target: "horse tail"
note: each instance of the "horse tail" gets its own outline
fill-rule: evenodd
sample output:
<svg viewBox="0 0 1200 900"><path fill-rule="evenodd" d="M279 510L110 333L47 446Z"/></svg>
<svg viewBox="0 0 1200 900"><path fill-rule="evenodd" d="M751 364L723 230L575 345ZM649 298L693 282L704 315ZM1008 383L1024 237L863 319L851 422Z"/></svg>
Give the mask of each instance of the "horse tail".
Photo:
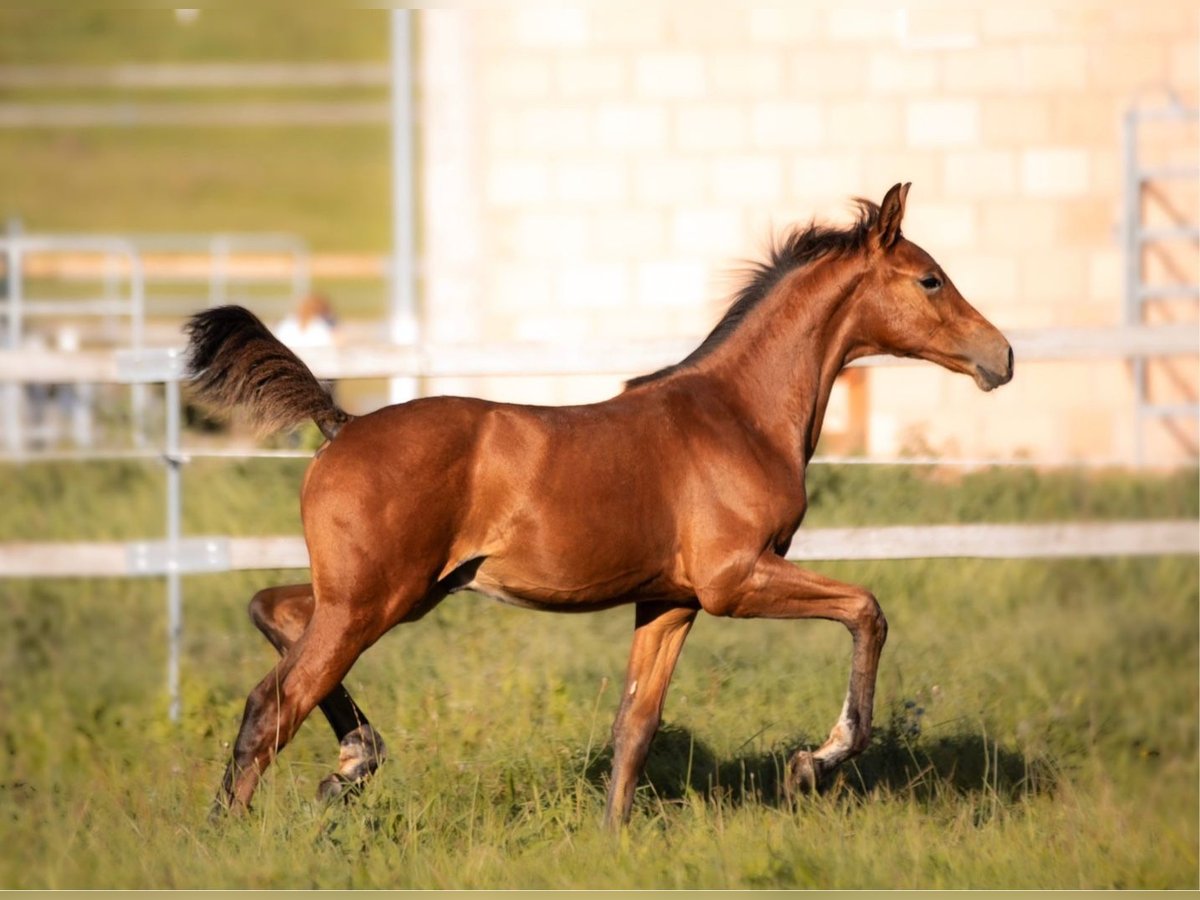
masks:
<svg viewBox="0 0 1200 900"><path fill-rule="evenodd" d="M274 336L259 318L243 307L231 305L211 308L191 316L184 329L188 338L185 365L197 399L202 405L220 411L239 406L247 409L259 433L264 435L296 426L308 419L313 420L327 439L332 440L353 417L340 408L304 362Z"/></svg>

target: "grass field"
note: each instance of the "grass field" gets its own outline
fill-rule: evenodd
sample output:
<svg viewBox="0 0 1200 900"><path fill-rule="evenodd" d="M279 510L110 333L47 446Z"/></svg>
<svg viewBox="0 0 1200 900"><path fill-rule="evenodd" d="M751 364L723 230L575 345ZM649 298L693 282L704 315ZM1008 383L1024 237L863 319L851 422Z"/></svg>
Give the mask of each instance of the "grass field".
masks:
<svg viewBox="0 0 1200 900"><path fill-rule="evenodd" d="M316 251L381 252L390 245L389 136L387 125L327 127L161 127L0 129L0 217L21 217L27 231L205 232L210 231L285 231L301 235ZM380 10L269 9L205 10L189 26L178 23L171 10L62 10L49 17L39 10L0 10L0 60L9 65L70 66L130 63L387 62L390 53L387 14ZM129 104L170 102L182 105L255 100L306 101L380 101L387 92L376 87L329 89L265 89L253 87L189 90L30 87L0 89L0 102Z"/></svg>
<svg viewBox="0 0 1200 900"><path fill-rule="evenodd" d="M265 779L250 817L213 826L205 818L247 690L272 665L271 651L245 619L245 603L255 588L298 573L248 573L187 578L183 720L173 727L165 717L163 588L158 581L9 581L0 615L0 843L0 888L122 887L527 887L1030 887L1197 887L1198 567L1196 558L1027 562L951 560L820 565L822 571L872 586L888 613L892 633L881 665L875 742L830 790L793 810L776 800L777 774L788 749L821 741L836 715L844 689L850 641L832 623L735 622L701 618L684 651L628 833L615 840L600 829L609 725L616 705L632 619L629 609L575 617L536 614L460 594L417 625L396 630L363 657L347 682L390 743L392 758L355 804L323 808L312 797L336 753L325 723L313 718ZM1197 516L1196 472L1167 476L989 471L958 477L905 468L822 467L811 473L812 524ZM143 538L161 526L161 475L152 465L6 466L0 539ZM294 499L302 462L195 463L185 474L188 533L279 533L298 527Z"/></svg>

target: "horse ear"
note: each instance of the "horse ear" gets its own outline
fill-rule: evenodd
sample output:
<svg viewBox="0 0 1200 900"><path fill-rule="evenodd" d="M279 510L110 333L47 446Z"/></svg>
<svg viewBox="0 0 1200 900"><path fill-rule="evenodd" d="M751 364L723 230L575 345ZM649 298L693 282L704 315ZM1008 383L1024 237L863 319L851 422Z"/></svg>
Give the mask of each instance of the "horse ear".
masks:
<svg viewBox="0 0 1200 900"><path fill-rule="evenodd" d="M878 245L881 249L888 250L897 242L901 235L901 223L903 218L906 200L911 183L898 183L889 190L881 203L878 223L876 227Z"/></svg>

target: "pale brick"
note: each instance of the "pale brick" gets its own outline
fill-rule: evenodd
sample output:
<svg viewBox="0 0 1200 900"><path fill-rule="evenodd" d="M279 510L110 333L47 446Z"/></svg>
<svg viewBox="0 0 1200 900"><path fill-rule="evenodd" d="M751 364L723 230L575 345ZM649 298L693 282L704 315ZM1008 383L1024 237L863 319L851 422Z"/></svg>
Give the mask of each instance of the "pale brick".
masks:
<svg viewBox="0 0 1200 900"><path fill-rule="evenodd" d="M830 102L826 108L826 125L827 145L831 148L846 148L857 150L864 148L893 147L902 142L902 114L899 105L891 100L852 100Z"/></svg>
<svg viewBox="0 0 1200 900"><path fill-rule="evenodd" d="M863 191L864 170L862 157L855 153L824 154L814 153L801 156L789 156L790 182L790 194L806 204L817 198L835 198L841 201Z"/></svg>
<svg viewBox="0 0 1200 900"><path fill-rule="evenodd" d="M531 263L498 261L491 266L485 285L488 309L495 311L508 311L527 312L531 310L546 309L553 303L553 284L552 273L549 266Z"/></svg>
<svg viewBox="0 0 1200 900"><path fill-rule="evenodd" d="M1024 329L1042 329L1052 327L1057 323L1053 305L1043 301L1031 300L1027 301L1019 296L1016 301L1011 301L1006 305L1004 313L1004 322L1006 327Z"/></svg>
<svg viewBox="0 0 1200 900"><path fill-rule="evenodd" d="M687 107L677 110L674 123L677 144L683 151L726 151L742 149L748 142L748 121L746 112L741 105L725 104L707 104L702 106Z"/></svg>
<svg viewBox="0 0 1200 900"><path fill-rule="evenodd" d="M742 240L744 229L742 217L738 212L727 209L697 208L680 208L671 216L671 245L674 250L686 254L708 254L713 253L728 255Z"/></svg>
<svg viewBox="0 0 1200 900"><path fill-rule="evenodd" d="M1116 448L1116 417L1111 413L1094 410L1084 411L1073 410L1065 412L1063 433L1066 440L1066 452L1069 458L1078 460L1114 457Z"/></svg>
<svg viewBox="0 0 1200 900"><path fill-rule="evenodd" d="M518 100L525 102L547 98L551 94L552 76L551 65L547 59L526 55L505 54L490 63L488 77L482 84L483 96L490 101L503 100Z"/></svg>
<svg viewBox="0 0 1200 900"><path fill-rule="evenodd" d="M1200 80L1200 43L1193 37L1187 40L1178 40L1172 45L1169 55L1169 83L1176 88L1195 88Z"/></svg>
<svg viewBox="0 0 1200 900"><path fill-rule="evenodd" d="M660 255L666 248L666 216L658 210L641 208L631 205L627 208L595 211L590 218L590 252L599 258L610 257L624 260L648 256Z"/></svg>
<svg viewBox="0 0 1200 900"><path fill-rule="evenodd" d="M1124 163L1120 151L1115 145L1110 149L1093 149L1090 155L1090 172L1092 191L1101 196L1114 196L1124 187Z"/></svg>
<svg viewBox="0 0 1200 900"><path fill-rule="evenodd" d="M957 253L948 273L961 293L978 309L985 305L993 305L997 312L1003 311L1003 320L1008 322L1008 310L1019 301L1019 264L1014 255L1006 250L993 252L989 250L981 252L964 251Z"/></svg>
<svg viewBox="0 0 1200 900"><path fill-rule="evenodd" d="M782 195L783 187L782 163L776 158L758 156L720 157L712 164L713 196L718 200L740 203L757 203L778 201Z"/></svg>
<svg viewBox="0 0 1200 900"><path fill-rule="evenodd" d="M750 33L749 15L746 10L737 4L707 4L701 5L676 3L670 6L669 25L673 38L681 46L709 48L719 46L742 45Z"/></svg>
<svg viewBox="0 0 1200 900"><path fill-rule="evenodd" d="M1080 302L1086 295L1088 288L1088 267L1087 252L1080 250L1051 247L1026 251L1021 256L1020 294L1025 300L1043 303L1050 309L1064 309Z"/></svg>
<svg viewBox="0 0 1200 900"><path fill-rule="evenodd" d="M711 93L718 98L770 98L780 94L784 84L784 66L782 53L775 50L762 49L757 51L717 52L708 57Z"/></svg>
<svg viewBox="0 0 1200 900"><path fill-rule="evenodd" d="M624 103L605 103L598 108L595 115L597 142L602 149L614 151L651 151L664 149L667 144L669 129L669 119L664 106Z"/></svg>
<svg viewBox="0 0 1200 900"><path fill-rule="evenodd" d="M586 109L575 106L530 106L518 118L518 141L521 148L533 152L550 152L589 149L591 141L591 134L589 114Z"/></svg>
<svg viewBox="0 0 1200 900"><path fill-rule="evenodd" d="M484 339L483 324L476 308L480 291L477 282L471 277L458 277L447 270L436 273L430 272L424 283L425 290L422 299L425 314L421 338L434 344L477 341Z"/></svg>
<svg viewBox="0 0 1200 900"><path fill-rule="evenodd" d="M976 52L979 45L981 25L979 13L966 5L942 4L928 9L914 3L896 14L902 45L910 49L968 51Z"/></svg>
<svg viewBox="0 0 1200 900"><path fill-rule="evenodd" d="M495 205L505 207L513 206L526 207L546 202L550 195L547 167L542 163L523 161L501 161L490 163L487 173L486 189L488 201Z"/></svg>
<svg viewBox="0 0 1200 900"><path fill-rule="evenodd" d="M582 213L523 213L516 216L511 228L498 230L503 245L516 256L539 260L557 260L563 258L579 258L585 256L588 250L588 229L586 219Z"/></svg>
<svg viewBox="0 0 1200 900"><path fill-rule="evenodd" d="M672 158L659 160L654 159L640 160L635 164L634 177L634 201L640 204L663 205L695 203L707 196L707 175L705 164L695 159Z"/></svg>
<svg viewBox="0 0 1200 900"><path fill-rule="evenodd" d="M1024 60L1021 47L1017 45L984 46L967 53L947 53L944 62L944 86L948 92L965 95L1024 93Z"/></svg>
<svg viewBox="0 0 1200 900"><path fill-rule="evenodd" d="M822 47L802 49L787 55L788 83L795 96L805 98L848 97L859 98L867 93L867 75L871 51L864 46L847 45L832 49Z"/></svg>
<svg viewBox="0 0 1200 900"><path fill-rule="evenodd" d="M1017 13L1010 6L1000 6L982 10L980 28L986 42L1031 37L1049 37L1060 33L1061 25L1054 8L1028 6L1022 7Z"/></svg>
<svg viewBox="0 0 1200 900"><path fill-rule="evenodd" d="M1130 35L1155 35L1163 37L1173 37L1182 33L1195 34L1200 27L1200 12L1192 3L1166 3L1114 4L1111 11L1113 31Z"/></svg>
<svg viewBox="0 0 1200 900"><path fill-rule="evenodd" d="M681 318L686 319L692 311L686 307L664 306L657 307L640 304L626 311L622 310L620 315L594 315L589 336L592 341L615 340L625 342L668 339L691 333L681 322ZM649 372L649 366L643 366L637 371L630 370L623 374L625 378ZM674 360L662 360L664 364Z"/></svg>
<svg viewBox="0 0 1200 900"><path fill-rule="evenodd" d="M919 198L919 202L931 202L939 199L958 200L960 196L944 189L943 182L944 163L940 155L927 152L892 148L879 150L869 150L861 155L865 182L857 191L866 191L866 184L875 184L883 187L877 192L867 191L869 198L877 202L881 201L887 188L897 182L912 182L912 196ZM855 155L851 151L849 159Z"/></svg>
<svg viewBox="0 0 1200 900"><path fill-rule="evenodd" d="M616 48L630 48L661 47L667 39L669 26L666 6L643 4L635 9L621 4L596 4L589 10L591 35L597 45Z"/></svg>
<svg viewBox="0 0 1200 900"><path fill-rule="evenodd" d="M510 11L499 9L479 9L472 14L462 10L445 10L431 11L422 16L424 29L422 37L429 38L432 31L434 39L426 49L436 53L447 45L447 36L453 31L456 38L461 37L465 31L469 33L471 42L480 51L511 48L515 42L514 21Z"/></svg>
<svg viewBox="0 0 1200 900"><path fill-rule="evenodd" d="M565 341L586 341L590 336L590 330L587 318L576 313L558 313L547 312L539 314L524 316L515 321L512 330L514 340L523 342L554 343ZM545 398L540 393L531 396L531 402L545 402Z"/></svg>
<svg viewBox="0 0 1200 900"><path fill-rule="evenodd" d="M981 100L981 115L982 141L985 146L1012 148L1045 143L1051 136L1056 117L1052 116L1052 106L1051 101L1041 97L1023 95L1018 97L988 97Z"/></svg>
<svg viewBox="0 0 1200 900"><path fill-rule="evenodd" d="M930 53L881 51L870 55L867 76L867 85L873 91L883 94L908 94L933 91L939 84L939 71L941 63L936 55Z"/></svg>
<svg viewBox="0 0 1200 900"><path fill-rule="evenodd" d="M588 11L578 8L536 7L512 11L514 39L522 46L552 48L581 47L588 41L589 33Z"/></svg>
<svg viewBox="0 0 1200 900"><path fill-rule="evenodd" d="M810 42L818 36L822 26L820 12L805 4L793 4L789 6L764 8L756 7L749 10L748 28L751 39L756 43L782 45L790 48L799 43Z"/></svg>
<svg viewBox="0 0 1200 900"><path fill-rule="evenodd" d="M1088 54L1086 45L1059 41L1045 44L1031 44L1023 46L1024 64L1024 83L1027 89L1033 91L1047 91L1084 90L1088 84Z"/></svg>
<svg viewBox="0 0 1200 900"><path fill-rule="evenodd" d="M979 238L977 224L977 212L974 203L938 203L920 202L911 204L906 211L903 227L904 234L932 252L940 252L944 249L976 246Z"/></svg>
<svg viewBox="0 0 1200 900"><path fill-rule="evenodd" d="M956 147L977 145L980 141L981 129L979 100L921 100L908 103L906 109L906 130L908 145L915 147Z"/></svg>
<svg viewBox="0 0 1200 900"><path fill-rule="evenodd" d="M700 308L704 306L707 283L707 273L704 265L696 262L668 261L652 261L638 264L636 279L636 297L639 306L652 307L683 307Z"/></svg>
<svg viewBox="0 0 1200 900"><path fill-rule="evenodd" d="M1086 299L1091 303L1104 306L1111 311L1112 319L1105 324L1116 324L1120 317L1121 304L1124 298L1126 273L1124 253L1119 247L1114 246L1091 251L1088 261L1088 289Z"/></svg>
<svg viewBox="0 0 1200 900"><path fill-rule="evenodd" d="M596 205L609 204L620 204L626 202L629 192L627 172L623 164L608 160L579 161L579 160L555 163L553 180L555 197L564 202Z"/></svg>
<svg viewBox="0 0 1200 900"><path fill-rule="evenodd" d="M1066 245L1093 247L1103 247L1110 244L1117 244L1120 239L1121 204L1119 198L1098 196L1090 192L1083 196L1052 201L1061 220L1060 240Z"/></svg>
<svg viewBox="0 0 1200 900"><path fill-rule="evenodd" d="M612 309L627 305L631 300L627 265L620 263L577 262L561 269L555 275L555 297L559 308Z"/></svg>
<svg viewBox="0 0 1200 900"><path fill-rule="evenodd" d="M949 196L978 197L1008 196L1015 193L1017 184L1017 156L1014 152L994 150L978 150L974 151L954 151L946 154L943 173L945 193Z"/></svg>
<svg viewBox="0 0 1200 900"><path fill-rule="evenodd" d="M1106 9L1100 4L1076 4L1058 6L1056 13L1060 28L1060 36L1084 35L1092 37L1114 31L1120 33L1128 30L1114 26L1112 19L1112 8Z"/></svg>
<svg viewBox="0 0 1200 900"><path fill-rule="evenodd" d="M619 94L626 90L629 82L628 66L625 59L616 55L588 54L562 56L556 60L554 70L554 84L559 94L566 98L603 98Z"/></svg>
<svg viewBox="0 0 1200 900"><path fill-rule="evenodd" d="M1090 46L1087 50L1089 82L1094 89L1125 92L1158 87L1167 80L1169 67L1169 54L1164 53L1163 41L1121 39Z"/></svg>
<svg viewBox="0 0 1200 900"><path fill-rule="evenodd" d="M893 12L885 8L855 8L839 7L827 11L826 33L832 40L851 42L873 42L894 40L897 35L897 19Z"/></svg>
<svg viewBox="0 0 1200 900"><path fill-rule="evenodd" d="M523 144L524 131L515 114L509 114L504 108L497 108L486 118L483 130L483 139L488 151L503 154L517 153L527 149Z"/></svg>
<svg viewBox="0 0 1200 900"><path fill-rule="evenodd" d="M1090 161L1086 150L1071 148L1025 150L1021 158L1021 189L1026 195L1062 197L1079 195L1087 192L1090 185Z"/></svg>
<svg viewBox="0 0 1200 900"><path fill-rule="evenodd" d="M1055 246L1060 241L1063 225L1056 201L1023 198L1019 199L994 199L980 205L981 227L981 244L992 250L1007 249L1017 251Z"/></svg>
<svg viewBox="0 0 1200 900"><path fill-rule="evenodd" d="M703 55L696 53L674 52L657 52L640 55L635 61L634 84L639 96L657 99L695 99L705 96L706 80Z"/></svg>
<svg viewBox="0 0 1200 900"><path fill-rule="evenodd" d="M818 145L824 139L824 111L818 103L768 101L754 104L751 110L751 129L755 146L772 149L782 148L811 147Z"/></svg>

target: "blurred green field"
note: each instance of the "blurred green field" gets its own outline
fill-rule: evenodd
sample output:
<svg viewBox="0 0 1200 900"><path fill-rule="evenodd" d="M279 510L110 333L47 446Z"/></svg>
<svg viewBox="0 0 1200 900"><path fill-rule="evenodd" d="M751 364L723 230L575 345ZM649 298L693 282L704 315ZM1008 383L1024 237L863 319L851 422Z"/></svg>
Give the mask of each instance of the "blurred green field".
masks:
<svg viewBox="0 0 1200 900"><path fill-rule="evenodd" d="M187 25L179 22L173 9L62 9L51 15L40 9L7 9L0 11L0 57L5 63L26 65L60 63L79 65L136 62L282 61L317 60L372 61L386 59L389 48L387 18L385 10L342 10L298 6L286 8L278 7L205 10Z"/></svg>
<svg viewBox="0 0 1200 900"><path fill-rule="evenodd" d="M395 630L362 658L347 683L389 741L392 758L355 804L322 808L312 798L337 753L324 722L312 718L265 779L250 817L213 826L205 818L248 689L272 665L272 652L245 619L245 604L254 589L298 574L263 572L187 577L183 721L166 722L163 587L156 579L7 581L0 617L0 748L0 842L21 852L0 854L0 888L586 888L996 888L1196 888L1198 879L1198 565L1195 557L1037 562L956 560L821 564L820 570L872 586L887 611L892 630L881 668L873 747L830 790L789 810L774 789L786 750L822 740L843 699L850 641L831 623L699 621L683 654L629 832L615 840L600 829L609 724L617 703L633 615L628 609L560 617L505 607L468 594L453 597L420 623ZM821 467L812 470L812 525L1198 516L1197 474L1147 476L1002 470L952 476L921 468ZM154 465L114 464L4 466L3 540L148 537L162 522L161 473ZM187 532L257 534L293 532L301 461L196 462L185 471Z"/></svg>
<svg viewBox="0 0 1200 900"><path fill-rule="evenodd" d="M27 231L109 231L128 232L285 231L301 235L315 251L381 252L390 245L389 134L386 124L375 126L120 127L0 129L0 216L21 218ZM0 10L0 60L7 65L72 66L127 63L386 62L390 55L387 14L384 10L271 9L204 10L192 24L179 24L172 10L55 10ZM134 104L168 102L182 104L254 101L381 101L387 90L376 87L325 89L258 88L251 86L223 89L147 89L49 86L0 89L0 102Z"/></svg>

